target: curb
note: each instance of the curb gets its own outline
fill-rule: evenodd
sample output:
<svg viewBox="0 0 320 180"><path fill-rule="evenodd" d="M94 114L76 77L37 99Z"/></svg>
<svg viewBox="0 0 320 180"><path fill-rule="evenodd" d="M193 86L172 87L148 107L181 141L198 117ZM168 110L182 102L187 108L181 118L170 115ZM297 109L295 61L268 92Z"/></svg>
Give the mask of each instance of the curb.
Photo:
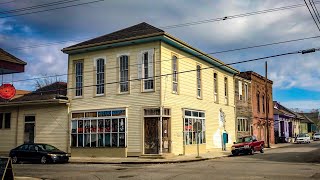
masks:
<svg viewBox="0 0 320 180"><path fill-rule="evenodd" d="M181 160L163 161L145 161L141 162L137 161L131 161L113 162L106 162L88 161L69 161L69 164L166 164L181 163L196 162L200 161L204 161L212 159L216 159L214 158L199 158L199 159ZM218 158L220 158L219 156Z"/></svg>

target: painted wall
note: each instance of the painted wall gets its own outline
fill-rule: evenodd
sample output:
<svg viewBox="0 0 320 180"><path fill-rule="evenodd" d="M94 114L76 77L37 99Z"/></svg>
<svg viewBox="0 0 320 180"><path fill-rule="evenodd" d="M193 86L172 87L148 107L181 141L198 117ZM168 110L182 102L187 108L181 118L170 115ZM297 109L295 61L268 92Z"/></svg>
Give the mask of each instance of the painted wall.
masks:
<svg viewBox="0 0 320 180"><path fill-rule="evenodd" d="M1 112L11 112L11 128L4 130L0 129L0 152L4 152L6 153L13 148L24 143L24 128L25 116L31 115L35 115L35 143L45 143L53 145L60 149L64 151L68 151L69 141L69 134L68 130L69 126L68 117L68 109L65 103L58 105L35 105L21 106L18 111L17 107L8 108L6 107L1 107Z"/></svg>
<svg viewBox="0 0 320 180"><path fill-rule="evenodd" d="M163 106L171 108L172 112L171 120L172 146L172 153L177 154L184 154L183 133L184 128L183 115L183 109L185 108L205 111L206 115L206 149L217 148L221 148L221 134L223 130L222 123L219 121L220 109L226 114L226 130L229 134L229 143L226 147L230 147L235 140L235 116L234 93L234 83L233 76L230 74L217 68L213 68L205 69L207 68L213 66L195 57L190 57L190 55L183 52L164 43L161 43L161 74L172 74L172 56L174 55L178 57L178 72L191 71L191 72L178 74L178 94L173 93L172 75L165 76L161 78L161 102ZM203 70L201 70L202 98L197 98L197 78L196 71L191 70L195 70L197 65L200 65ZM215 71L218 75L218 103L214 102L213 77ZM228 104L224 104L224 78L228 77ZM188 150L193 148L187 148Z"/></svg>
<svg viewBox="0 0 320 180"><path fill-rule="evenodd" d="M80 98L74 98L75 90L71 91L68 91L68 97L70 97L71 104L70 111L73 112L87 110L93 110L126 107L128 108L128 136L127 143L128 147L127 152L136 154L138 155L143 153L143 131L144 133L143 124L144 120L143 113L143 108L154 107L160 107L160 79L155 77L155 91L149 92L142 92L142 85L141 80L138 80L138 54L145 50L155 49L155 55L154 56L155 76L160 76L160 60L159 58L160 48L159 42L151 42L153 43L148 43L115 48L91 52L69 56L69 63L68 72L69 74L74 73L74 61L83 60L84 64L84 78L83 85L88 87L83 88L83 96ZM129 93L121 94L119 91L119 83L110 83L111 82L119 82L119 72L118 57L125 54L129 55L129 80L133 80L130 83ZM105 83L109 83L105 85L105 94L102 96L96 96L95 93L95 71L94 60L98 57L106 57L105 72ZM74 80L75 76L68 76L68 88L75 88Z"/></svg>

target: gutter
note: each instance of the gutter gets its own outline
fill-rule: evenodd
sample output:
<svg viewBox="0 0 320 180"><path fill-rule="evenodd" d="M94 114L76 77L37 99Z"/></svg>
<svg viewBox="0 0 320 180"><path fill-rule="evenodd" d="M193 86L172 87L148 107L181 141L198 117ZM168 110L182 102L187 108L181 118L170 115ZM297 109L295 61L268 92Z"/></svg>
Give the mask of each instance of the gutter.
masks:
<svg viewBox="0 0 320 180"><path fill-rule="evenodd" d="M0 107L18 106L21 105L33 105L50 104L64 104L69 102L69 100L53 99L55 100L42 100L30 101L14 102L4 103L0 103Z"/></svg>

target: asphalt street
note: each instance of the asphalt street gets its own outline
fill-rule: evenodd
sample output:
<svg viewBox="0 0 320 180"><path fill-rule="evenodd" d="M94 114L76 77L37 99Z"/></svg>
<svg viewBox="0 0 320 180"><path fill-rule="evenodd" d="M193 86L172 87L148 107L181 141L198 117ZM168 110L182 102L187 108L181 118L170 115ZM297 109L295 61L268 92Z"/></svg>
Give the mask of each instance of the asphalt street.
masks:
<svg viewBox="0 0 320 180"><path fill-rule="evenodd" d="M46 165L36 164L20 164L14 165L14 171L15 175L20 176L38 177L44 179L75 179L79 180L86 179L110 179L153 180L164 179L168 180L175 179L179 180L198 179L241 179L245 180L252 179L288 179L292 180L299 179L320 179L320 141L309 144L295 144L285 147L274 149L266 149L263 154L257 152L253 155L233 156L210 160L197 162L174 164L122 165L114 165L102 164L98 165L88 164L50 164Z"/></svg>

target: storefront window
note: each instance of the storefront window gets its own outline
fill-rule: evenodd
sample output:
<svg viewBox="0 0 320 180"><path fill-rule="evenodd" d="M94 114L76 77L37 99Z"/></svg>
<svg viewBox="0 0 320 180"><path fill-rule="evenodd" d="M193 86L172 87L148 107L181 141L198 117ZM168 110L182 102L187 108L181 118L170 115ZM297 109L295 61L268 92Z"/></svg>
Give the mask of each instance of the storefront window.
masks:
<svg viewBox="0 0 320 180"><path fill-rule="evenodd" d="M111 111L105 111L90 113L90 117L87 117L79 119L78 116L71 116L76 118L71 121L71 146L74 147L126 147L126 117L121 117L121 115L125 115L125 110L113 110ZM95 114L96 117L91 117ZM109 118L103 118L107 116Z"/></svg>
<svg viewBox="0 0 320 180"><path fill-rule="evenodd" d="M199 144L203 144L206 143L205 132L205 113L200 111L189 110L185 110L184 123L184 141L185 145L197 144L199 141Z"/></svg>

